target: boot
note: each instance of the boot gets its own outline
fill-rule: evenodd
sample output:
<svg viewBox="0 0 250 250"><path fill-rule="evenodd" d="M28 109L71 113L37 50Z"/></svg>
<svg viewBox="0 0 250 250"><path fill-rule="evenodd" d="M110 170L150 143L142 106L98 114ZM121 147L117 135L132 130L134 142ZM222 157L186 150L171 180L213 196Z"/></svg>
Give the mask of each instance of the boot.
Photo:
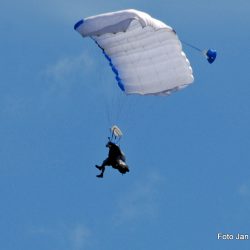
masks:
<svg viewBox="0 0 250 250"><path fill-rule="evenodd" d="M101 178L103 178L103 173L102 173L98 175L96 175L96 177Z"/></svg>

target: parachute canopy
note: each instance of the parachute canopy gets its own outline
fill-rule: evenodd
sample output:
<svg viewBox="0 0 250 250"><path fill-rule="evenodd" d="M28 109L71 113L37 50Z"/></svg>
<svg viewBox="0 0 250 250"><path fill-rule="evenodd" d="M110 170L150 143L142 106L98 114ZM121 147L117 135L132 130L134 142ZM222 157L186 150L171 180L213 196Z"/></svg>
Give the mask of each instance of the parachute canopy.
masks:
<svg viewBox="0 0 250 250"><path fill-rule="evenodd" d="M118 85L127 94L156 95L166 95L172 92L183 88L192 83L194 79L192 73L192 69L188 60L185 54L182 50L182 45L176 33L171 27L143 12L131 9L108 13L89 17L76 23L74 28L84 37L91 37L102 50L112 69L115 74Z"/></svg>

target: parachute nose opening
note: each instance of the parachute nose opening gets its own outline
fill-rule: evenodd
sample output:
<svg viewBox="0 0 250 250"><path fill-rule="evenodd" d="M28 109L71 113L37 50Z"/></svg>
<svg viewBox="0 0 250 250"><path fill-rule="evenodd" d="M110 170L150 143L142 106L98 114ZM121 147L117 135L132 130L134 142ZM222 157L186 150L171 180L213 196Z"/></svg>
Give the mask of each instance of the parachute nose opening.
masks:
<svg viewBox="0 0 250 250"><path fill-rule="evenodd" d="M74 26L74 29L77 30L84 22L83 18L82 20L78 21Z"/></svg>
<svg viewBox="0 0 250 250"><path fill-rule="evenodd" d="M207 58L207 61L211 64L215 61L217 54L216 50L211 49L207 49L209 50L205 51L205 54Z"/></svg>

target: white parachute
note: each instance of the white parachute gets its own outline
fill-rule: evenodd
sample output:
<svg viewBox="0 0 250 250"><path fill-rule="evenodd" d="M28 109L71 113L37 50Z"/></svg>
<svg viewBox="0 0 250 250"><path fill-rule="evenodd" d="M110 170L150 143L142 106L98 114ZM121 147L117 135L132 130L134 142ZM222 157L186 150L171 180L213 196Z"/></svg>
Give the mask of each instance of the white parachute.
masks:
<svg viewBox="0 0 250 250"><path fill-rule="evenodd" d="M183 88L192 83L194 79L191 66L185 54L182 50L182 46L175 31L171 27L143 12L131 9L97 15L86 18L76 23L74 28L84 37L91 37L102 50L116 76L117 83L121 89L127 94L156 95L166 95Z"/></svg>

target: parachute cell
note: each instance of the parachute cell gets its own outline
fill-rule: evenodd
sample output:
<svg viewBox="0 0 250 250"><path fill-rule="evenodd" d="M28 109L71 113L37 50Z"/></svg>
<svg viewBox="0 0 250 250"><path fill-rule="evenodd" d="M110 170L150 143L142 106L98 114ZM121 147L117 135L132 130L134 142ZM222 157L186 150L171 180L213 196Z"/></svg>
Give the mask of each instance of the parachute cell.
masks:
<svg viewBox="0 0 250 250"><path fill-rule="evenodd" d="M185 54L182 50L182 46L175 31L169 26L158 20L153 18L146 13L135 10L125 10L121 11L113 12L90 17L80 21L73 27L84 37L91 37L97 44L101 48L104 55L108 60L111 67L116 77L117 82L120 88L128 94L155 95L165 95L185 87L193 82L192 68Z"/></svg>

